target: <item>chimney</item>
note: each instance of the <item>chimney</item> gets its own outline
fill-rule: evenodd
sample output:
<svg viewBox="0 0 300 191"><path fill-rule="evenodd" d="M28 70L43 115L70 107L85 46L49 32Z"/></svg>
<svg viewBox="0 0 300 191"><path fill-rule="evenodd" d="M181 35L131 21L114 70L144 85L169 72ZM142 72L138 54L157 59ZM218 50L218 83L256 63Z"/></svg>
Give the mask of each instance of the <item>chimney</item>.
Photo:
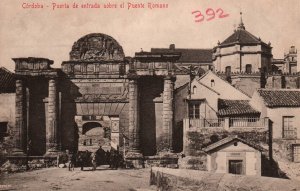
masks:
<svg viewBox="0 0 300 191"><path fill-rule="evenodd" d="M171 50L175 50L175 44L170 44L169 49Z"/></svg>
<svg viewBox="0 0 300 191"><path fill-rule="evenodd" d="M289 52L290 53L296 53L296 51L295 46L291 46Z"/></svg>

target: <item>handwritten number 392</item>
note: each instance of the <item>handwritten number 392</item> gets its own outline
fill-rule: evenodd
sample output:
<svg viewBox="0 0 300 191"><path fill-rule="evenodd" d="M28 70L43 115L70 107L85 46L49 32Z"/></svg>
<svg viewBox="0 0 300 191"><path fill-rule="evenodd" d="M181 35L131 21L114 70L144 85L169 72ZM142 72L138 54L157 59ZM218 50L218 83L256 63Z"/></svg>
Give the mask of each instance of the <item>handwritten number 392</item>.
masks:
<svg viewBox="0 0 300 191"><path fill-rule="evenodd" d="M205 20L209 21L215 18L217 12L218 18L224 18L229 16L229 14L225 14L223 10L223 9L220 8L216 10L216 14L215 11L213 9L210 8L206 9L206 11L207 19ZM199 11L197 10L192 12L193 16L195 13L195 22L202 22L205 18L205 16Z"/></svg>

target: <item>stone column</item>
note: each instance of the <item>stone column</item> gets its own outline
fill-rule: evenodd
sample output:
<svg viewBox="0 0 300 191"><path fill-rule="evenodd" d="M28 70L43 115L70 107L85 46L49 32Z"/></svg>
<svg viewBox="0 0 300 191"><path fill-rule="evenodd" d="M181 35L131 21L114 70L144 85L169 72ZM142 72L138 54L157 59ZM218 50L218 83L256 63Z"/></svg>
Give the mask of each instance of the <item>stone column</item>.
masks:
<svg viewBox="0 0 300 191"><path fill-rule="evenodd" d="M173 138L173 100L174 82L174 78L170 76L168 76L164 79L164 83L163 102L163 146L163 151L169 151L173 150L172 146L173 146L172 138Z"/></svg>
<svg viewBox="0 0 300 191"><path fill-rule="evenodd" d="M57 155L58 150L58 128L57 130L58 124L58 112L57 93L56 80L54 79L50 79L49 82L48 102L48 118L46 128L46 148L47 150L46 155Z"/></svg>
<svg viewBox="0 0 300 191"><path fill-rule="evenodd" d="M139 104L138 87L138 83L137 79L130 79L129 84L129 151L126 155L126 159L138 160L142 158L143 157L140 150L140 136L139 115ZM136 160L134 166L139 166L139 162L137 161Z"/></svg>
<svg viewBox="0 0 300 191"><path fill-rule="evenodd" d="M15 144L13 149L12 152L13 155L25 155L24 152L25 145L26 141L26 125L25 121L26 117L25 100L25 90L24 83L21 79L17 79L16 82L16 111L15 116L16 122L14 130L14 144Z"/></svg>
<svg viewBox="0 0 300 191"><path fill-rule="evenodd" d="M139 141L140 137L139 138L140 133L139 120L139 110L138 87L138 83L136 79L129 81L129 140L130 138L129 147L130 151L135 152L140 152L140 145Z"/></svg>

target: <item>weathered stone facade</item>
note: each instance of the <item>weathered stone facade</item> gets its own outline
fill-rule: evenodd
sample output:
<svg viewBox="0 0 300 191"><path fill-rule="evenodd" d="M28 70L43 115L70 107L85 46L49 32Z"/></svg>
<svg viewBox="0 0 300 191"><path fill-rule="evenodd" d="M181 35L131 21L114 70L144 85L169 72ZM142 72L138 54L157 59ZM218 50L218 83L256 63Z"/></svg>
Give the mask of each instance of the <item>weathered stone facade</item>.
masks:
<svg viewBox="0 0 300 191"><path fill-rule="evenodd" d="M174 149L174 115L174 89L179 86L176 82L176 74L181 79L189 79L189 73L173 63L181 56L177 53L137 53L134 59L126 59L122 48L112 37L102 34L89 34L75 42L70 53L70 60L62 62L62 69L51 68L53 61L45 58L14 58L16 71L16 125L14 129L14 149L10 156L23 155L52 157L67 149L75 152L79 150L94 150L101 145L108 149L106 146L124 150L126 158L132 160L136 166L142 165L140 160L145 156L154 156L160 153L165 153L158 155L177 161L171 153ZM188 81L179 80L180 86ZM157 159L155 158L148 157L150 161Z"/></svg>

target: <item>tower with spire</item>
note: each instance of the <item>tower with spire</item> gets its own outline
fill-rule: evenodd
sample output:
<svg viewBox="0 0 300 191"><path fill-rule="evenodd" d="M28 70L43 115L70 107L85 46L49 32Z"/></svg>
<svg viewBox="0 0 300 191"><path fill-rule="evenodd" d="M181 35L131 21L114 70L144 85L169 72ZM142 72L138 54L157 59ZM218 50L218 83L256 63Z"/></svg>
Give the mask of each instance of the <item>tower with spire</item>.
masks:
<svg viewBox="0 0 300 191"><path fill-rule="evenodd" d="M217 73L223 74L227 76L231 76L232 81L234 84L234 77L243 75L244 76L252 76L257 74L259 77L261 72L267 72L271 70L272 48L270 43L266 43L256 36L247 31L243 19L243 14L244 13L240 12L240 19L239 23L237 27L232 34L223 41L213 48L213 63L214 71ZM252 95L251 92L248 94Z"/></svg>
<svg viewBox="0 0 300 191"><path fill-rule="evenodd" d="M242 17L242 12L240 12L240 22L237 28L239 30L245 30L245 28Z"/></svg>

